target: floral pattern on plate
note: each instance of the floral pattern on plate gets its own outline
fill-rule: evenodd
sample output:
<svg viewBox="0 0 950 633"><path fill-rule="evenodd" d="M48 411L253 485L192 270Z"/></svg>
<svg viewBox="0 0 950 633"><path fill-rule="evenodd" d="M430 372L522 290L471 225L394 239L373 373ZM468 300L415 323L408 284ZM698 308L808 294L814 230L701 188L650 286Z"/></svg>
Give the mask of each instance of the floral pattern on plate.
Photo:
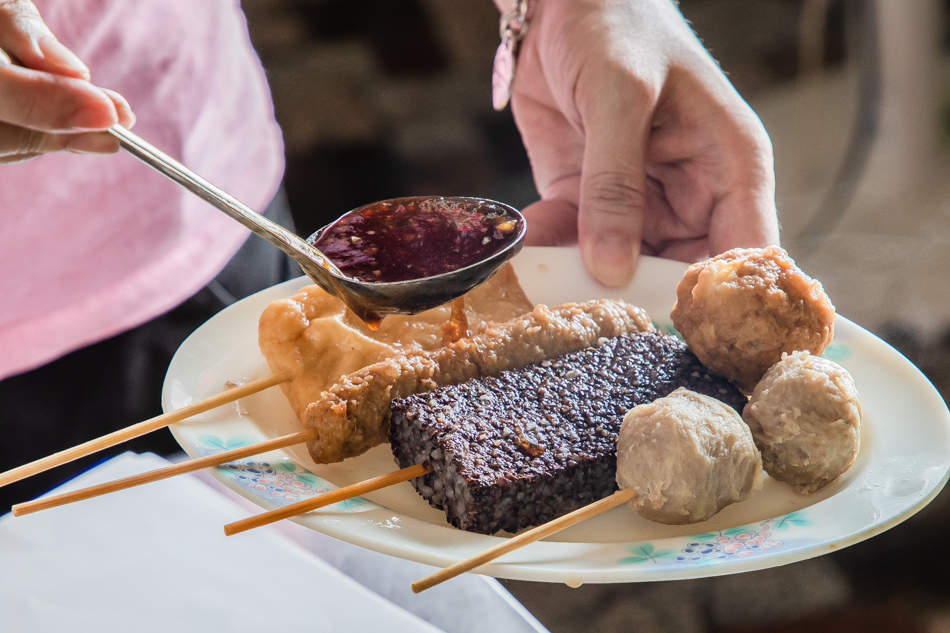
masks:
<svg viewBox="0 0 950 633"><path fill-rule="evenodd" d="M626 546L630 555L618 560L619 564L627 565L650 564L705 564L721 562L725 560L742 558L761 553L778 550L787 545L786 541L776 539L775 532L784 531L796 526L806 526L811 523L803 510L782 516L769 519L757 524L736 527L718 531L693 535L685 537L685 545L678 549L670 547L658 548L651 542L630 543Z"/></svg>
<svg viewBox="0 0 950 633"><path fill-rule="evenodd" d="M843 362L852 356L852 349L850 345L834 341L823 351L822 356L834 362Z"/></svg>
<svg viewBox="0 0 950 633"><path fill-rule="evenodd" d="M231 481L265 501L276 506L283 506L310 498L337 488L306 469L299 466L287 458L283 458L273 463L267 460L252 459L238 460L218 466L218 470ZM199 439L202 443L199 449L205 456L250 445L254 440L238 436L225 441L214 435L204 435ZM328 506L336 511L345 512L356 512L375 507L373 503L360 497L356 497Z"/></svg>

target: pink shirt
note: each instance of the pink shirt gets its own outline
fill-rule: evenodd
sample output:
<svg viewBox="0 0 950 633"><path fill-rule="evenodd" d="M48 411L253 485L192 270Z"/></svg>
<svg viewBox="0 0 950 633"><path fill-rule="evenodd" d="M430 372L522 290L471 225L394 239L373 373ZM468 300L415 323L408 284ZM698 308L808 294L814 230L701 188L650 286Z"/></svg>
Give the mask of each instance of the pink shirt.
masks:
<svg viewBox="0 0 950 633"><path fill-rule="evenodd" d="M220 271L249 234L242 226L142 164L125 152L112 156L54 154L0 169L0 378L31 369L79 347L112 336L167 311L198 291ZM283 171L283 148L262 68L250 44L238 0L35 0L52 32L90 66L93 83L117 90L128 99L138 119L135 132L253 208L262 210L275 193Z"/></svg>

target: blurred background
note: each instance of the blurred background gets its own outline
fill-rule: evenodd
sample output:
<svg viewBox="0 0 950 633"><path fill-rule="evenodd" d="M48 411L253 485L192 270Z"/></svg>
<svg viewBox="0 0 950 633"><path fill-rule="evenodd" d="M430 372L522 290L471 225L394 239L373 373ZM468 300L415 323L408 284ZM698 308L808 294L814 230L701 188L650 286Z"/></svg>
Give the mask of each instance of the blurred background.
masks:
<svg viewBox="0 0 950 633"><path fill-rule="evenodd" d="M806 272L822 280L840 313L888 340L918 365L946 396L950 391L950 213L948 0L680 0L681 10L741 93L762 117L775 145L779 210L785 246ZM521 207L537 198L526 156L510 113L492 111L490 93L491 60L498 42L498 14L490 0L243 0L251 35L267 71L287 149L286 186L299 232L308 234L352 207L383 198L430 193L492 197ZM568 587L510 582L505 584L552 631L660 631L732 633L763 631L851 631L950 632L950 496L945 492L923 512L887 533L829 556L772 570L724 578L656 584Z"/></svg>
<svg viewBox="0 0 950 633"><path fill-rule="evenodd" d="M950 320L950 286L934 276L950 269L950 253L945 235L948 119L947 0L681 0L682 11L738 89L762 117L775 145L779 210L785 246L807 271L822 279L842 313L865 326L904 339L946 337ZM355 206L388 197L437 193L494 197L520 207L537 198L525 152L509 111L493 112L489 92L492 57L498 41L498 14L490 1L368 0L357 6L344 0L243 0L251 35L267 71L287 149L286 185L299 231L306 235Z"/></svg>

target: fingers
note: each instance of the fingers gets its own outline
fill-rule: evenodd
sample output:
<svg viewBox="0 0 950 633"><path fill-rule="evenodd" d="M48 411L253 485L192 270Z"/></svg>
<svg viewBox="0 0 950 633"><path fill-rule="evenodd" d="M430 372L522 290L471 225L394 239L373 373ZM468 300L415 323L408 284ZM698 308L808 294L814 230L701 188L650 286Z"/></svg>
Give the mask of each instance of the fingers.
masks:
<svg viewBox="0 0 950 633"><path fill-rule="evenodd" d="M132 128L135 124L136 118L127 100L120 94L112 90L104 88L100 88L109 98L112 102L116 110L119 121L119 124L127 128Z"/></svg>
<svg viewBox="0 0 950 633"><path fill-rule="evenodd" d="M19 162L45 153L65 150L78 153L113 153L119 150L118 141L103 130L119 122L130 128L136 122L129 105L123 97L112 91L100 89L85 81L17 67L0 65L0 163Z"/></svg>
<svg viewBox="0 0 950 633"><path fill-rule="evenodd" d="M119 150L118 141L102 131L118 123L131 127L135 119L128 102L118 93L98 88L89 83L90 72L83 62L52 35L33 3L26 0L0 0L0 163L18 162L47 152L64 151L83 153L112 153Z"/></svg>
<svg viewBox="0 0 950 633"><path fill-rule="evenodd" d="M116 105L111 97L102 90L83 80L3 64L0 68L0 121L10 124L41 131L69 133L105 129L119 122Z"/></svg>
<svg viewBox="0 0 950 633"><path fill-rule="evenodd" d="M680 187L680 191L690 190L693 204L680 204L679 215L689 221L695 221L689 214L689 208L709 208L707 226L710 254L717 254L736 247L759 247L779 243L779 230L775 199L775 177L771 142L765 128L750 107L737 97L724 103L714 102L715 108L706 118L705 129L697 125L687 125L679 133L700 145L687 149L690 158L681 163L689 183ZM692 107L696 112L708 111L707 107L696 104ZM702 94L702 90L692 89L690 93L694 95Z"/></svg>
<svg viewBox="0 0 950 633"><path fill-rule="evenodd" d="M718 202L711 218L709 237L709 250L713 253L720 253L736 247L762 247L779 243L779 228L775 204L773 179L765 176L762 181L753 186L738 188L725 196Z"/></svg>
<svg viewBox="0 0 950 633"><path fill-rule="evenodd" d="M110 90L100 89L83 80L63 77L16 67L0 65L0 163L20 162L48 152L63 151L78 153L115 153L120 149L117 139L102 130L119 123L127 127L134 126L135 118L127 101L120 95Z"/></svg>
<svg viewBox="0 0 950 633"><path fill-rule="evenodd" d="M740 246L765 246L779 243L779 228L777 210L775 204L775 180L774 161L771 140L761 122L749 108L746 117L739 120L732 150L742 166L735 186L718 200L714 210L710 227L710 247L714 254Z"/></svg>
<svg viewBox="0 0 950 633"><path fill-rule="evenodd" d="M79 58L56 39L45 24L33 3L27 0L0 0L0 48L19 63L28 68L87 80L91 77L89 70Z"/></svg>
<svg viewBox="0 0 950 633"><path fill-rule="evenodd" d="M127 101L120 95L110 90L101 89L89 83L90 73L88 67L71 51L56 39L44 22L34 4L28 0L0 0L0 163L18 162L47 152L64 151L83 153L112 153L118 151L118 141L102 131L118 123L131 127L135 118Z"/></svg>
<svg viewBox="0 0 950 633"><path fill-rule="evenodd" d="M635 77L621 68L608 66L591 74L578 88L578 105L587 135L582 167L578 235L583 260L588 270L598 281L609 286L625 285L633 276L639 256L647 198L646 189L645 156L652 115L660 87L642 77Z"/></svg>

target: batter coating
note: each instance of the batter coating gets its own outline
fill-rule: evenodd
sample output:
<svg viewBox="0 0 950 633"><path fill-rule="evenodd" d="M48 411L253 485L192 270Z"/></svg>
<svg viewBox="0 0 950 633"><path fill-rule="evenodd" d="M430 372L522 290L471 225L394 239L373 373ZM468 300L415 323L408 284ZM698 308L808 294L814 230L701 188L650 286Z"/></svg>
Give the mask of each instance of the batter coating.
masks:
<svg viewBox="0 0 950 633"><path fill-rule="evenodd" d="M314 284L303 288L291 297L273 302L262 313L259 323L259 346L273 372L292 370L295 378L281 387L301 422L306 421L306 408L339 378L383 359L413 351L434 350L446 343L446 324L450 322L453 306L445 305L414 315L390 315L383 320L378 330L372 331L338 299ZM521 287L511 264L507 264L488 280L464 296L464 314L467 325L476 331L491 322L504 322L529 312L533 307Z"/></svg>
<svg viewBox="0 0 950 633"><path fill-rule="evenodd" d="M762 486L762 461L749 430L735 410L718 400L680 387L666 397L633 408L625 414L617 445L617 482L621 489L633 489L637 492L628 505L643 517L659 523L675 525L699 522L709 519L727 505L744 500Z"/></svg>
<svg viewBox="0 0 950 633"><path fill-rule="evenodd" d="M318 431L318 438L308 444L310 455L318 463L333 463L362 453L388 439L391 401L446 385L457 384L473 378L498 375L503 370L519 368L594 345L600 338L612 338L626 333L654 331L653 322L644 310L620 301L600 300L551 308L540 304L522 317L503 323L486 325L483 332L429 352L422 351L391 357L343 377L306 408L306 425Z"/></svg>
<svg viewBox="0 0 950 633"><path fill-rule="evenodd" d="M803 351L784 355L780 362L771 368L756 387L743 412L743 418L749 426L762 455L765 470L772 478L791 484L800 494L808 494L828 484L850 468L859 452L862 409L852 377L845 369L830 360Z"/></svg>
<svg viewBox="0 0 950 633"><path fill-rule="evenodd" d="M690 266L677 288L677 300L671 314L674 325L700 360L712 370L731 380L746 393L750 393L768 369L782 358L782 354L804 349L819 355L832 340L835 309L820 283L800 270L784 250L776 246L754 249L734 249L705 261Z"/></svg>

